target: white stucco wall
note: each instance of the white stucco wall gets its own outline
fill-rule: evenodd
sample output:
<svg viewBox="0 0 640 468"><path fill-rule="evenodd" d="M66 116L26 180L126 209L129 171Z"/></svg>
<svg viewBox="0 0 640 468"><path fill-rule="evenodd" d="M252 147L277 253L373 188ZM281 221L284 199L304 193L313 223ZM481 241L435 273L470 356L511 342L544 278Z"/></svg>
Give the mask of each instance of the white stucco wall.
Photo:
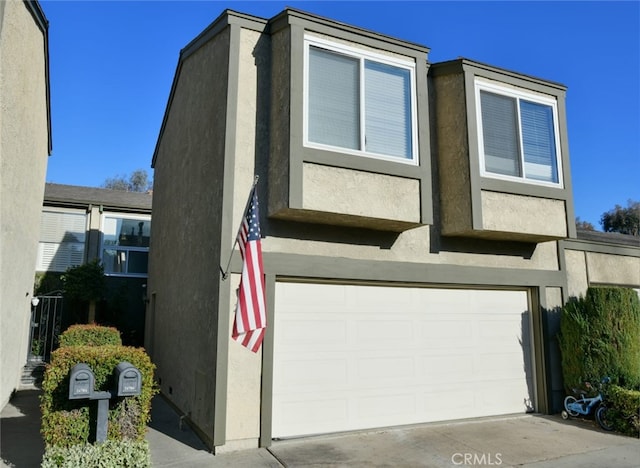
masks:
<svg viewBox="0 0 640 468"><path fill-rule="evenodd" d="M0 408L6 404L13 390L17 388L27 353L32 293L39 235L40 219L48 154L48 133L44 36L22 1L5 2L0 11L0 224L0 367Z"/></svg>

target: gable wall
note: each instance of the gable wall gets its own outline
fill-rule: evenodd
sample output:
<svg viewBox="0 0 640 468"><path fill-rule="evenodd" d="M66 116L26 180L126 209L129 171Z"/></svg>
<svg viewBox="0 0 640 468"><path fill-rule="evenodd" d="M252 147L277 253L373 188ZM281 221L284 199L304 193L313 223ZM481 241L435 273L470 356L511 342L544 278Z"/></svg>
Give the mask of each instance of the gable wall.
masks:
<svg viewBox="0 0 640 468"><path fill-rule="evenodd" d="M5 405L14 389L18 386L22 368L26 361L34 270L36 261L40 220L49 147L46 58L46 33L40 29L27 5L22 1L3 2L0 12L0 224L0 334L0 370L0 409Z"/></svg>

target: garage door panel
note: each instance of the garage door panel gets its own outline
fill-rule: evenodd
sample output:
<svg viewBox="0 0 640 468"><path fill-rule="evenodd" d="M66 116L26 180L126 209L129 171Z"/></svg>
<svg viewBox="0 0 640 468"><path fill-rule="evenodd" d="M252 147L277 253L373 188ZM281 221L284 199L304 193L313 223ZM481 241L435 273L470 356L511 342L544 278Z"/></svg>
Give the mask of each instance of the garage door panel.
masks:
<svg viewBox="0 0 640 468"><path fill-rule="evenodd" d="M346 362L340 357L335 359L316 359L312 361L311 359L293 360L287 361L286 366L281 367L279 378L285 385L302 387L307 386L313 386L312 388L332 382L332 385L341 383L346 384L348 371ZM312 362L313 372L310 372L310 362Z"/></svg>
<svg viewBox="0 0 640 468"><path fill-rule="evenodd" d="M292 434L302 435L307 433L307 421L314 421L314 425L318 433L334 431L335 424L346 425L348 420L348 402L346 398L322 399L315 398L311 400L297 400L288 402L278 407L274 407L274 410L283 415L280 424ZM273 430L274 436L281 431L278 426L274 425Z"/></svg>
<svg viewBox="0 0 640 468"><path fill-rule="evenodd" d="M409 306L414 302L414 298L409 294L395 294L387 288L384 291L374 287L375 288L366 288L354 290L351 296L353 299L352 304L360 310L367 310L373 312L387 312L391 310L400 311Z"/></svg>
<svg viewBox="0 0 640 468"><path fill-rule="evenodd" d="M382 341L389 347L396 345L405 346L410 344L413 340L413 322L410 320L368 320L358 320L355 325L356 343L358 345L370 347L378 347Z"/></svg>
<svg viewBox="0 0 640 468"><path fill-rule="evenodd" d="M457 419L467 417L473 410L476 404L474 390L465 387L457 388L452 388L448 386L434 386L432 391L424 392L422 396L424 404L424 409L425 413L430 415L435 420Z"/></svg>
<svg viewBox="0 0 640 468"><path fill-rule="evenodd" d="M277 283L274 332L273 436L280 437L360 429L526 411L530 397L527 379L531 365L526 361L532 353L522 348L530 341L522 338L523 331L528 334L527 292L523 291L458 290Z"/></svg>
<svg viewBox="0 0 640 468"><path fill-rule="evenodd" d="M430 340L444 341L455 340L463 345L473 338L473 325L465 320L465 314L460 314L458 319L454 320L447 320L425 319L420 321L421 334L423 338Z"/></svg>
<svg viewBox="0 0 640 468"><path fill-rule="evenodd" d="M416 399L414 393L404 392L397 392L359 398L355 403L357 414L359 420L369 421L373 424L377 424L381 417L384 425L393 424L397 424L399 420L403 420L410 415L415 414L416 410Z"/></svg>
<svg viewBox="0 0 640 468"><path fill-rule="evenodd" d="M316 284L302 283L289 283L295 284L295 288L289 288L281 289L278 293L278 305L284 307L290 306L290 312L304 314L306 309L302 310L299 308L300 302L300 297L305 297L307 306L314 306L323 308L327 306L344 306L347 302L347 291L339 288L331 288L326 290L323 288L318 288Z"/></svg>
<svg viewBox="0 0 640 468"><path fill-rule="evenodd" d="M474 358L467 355L451 356L443 355L441 356L425 356L421 357L423 375L425 380L430 379L437 381L437 379L445 379L448 381L454 381L458 380L467 381L470 375L474 375Z"/></svg>
<svg viewBox="0 0 640 468"><path fill-rule="evenodd" d="M281 336L283 337L282 346L289 346L293 348L299 348L301 344L307 347L313 348L319 351L326 349L331 349L337 346L347 344L348 332L347 327L344 321L324 319L326 320L291 320L278 326L282 327Z"/></svg>
<svg viewBox="0 0 640 468"><path fill-rule="evenodd" d="M367 386L370 380L374 386L379 380L400 379L414 379L416 372L415 359L412 357L401 357L372 357L362 358L357 361L357 367L356 376L358 380L363 386Z"/></svg>

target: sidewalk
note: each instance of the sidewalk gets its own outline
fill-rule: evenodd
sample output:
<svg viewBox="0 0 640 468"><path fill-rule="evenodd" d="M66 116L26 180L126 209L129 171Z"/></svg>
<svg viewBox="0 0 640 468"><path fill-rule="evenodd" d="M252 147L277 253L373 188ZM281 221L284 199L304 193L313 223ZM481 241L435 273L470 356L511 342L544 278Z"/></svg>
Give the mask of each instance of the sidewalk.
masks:
<svg viewBox="0 0 640 468"><path fill-rule="evenodd" d="M270 449L254 449L214 456L173 410L161 396L155 396L152 406L152 418L147 435L154 467L350 467L429 467L490 466L538 468L637 468L640 464L640 440L600 430L594 422L584 420L564 421L558 416L527 415L428 425L337 435L331 435L274 442ZM19 391L0 415L0 439L1 467L35 468L40 465L44 447L40 434L39 390Z"/></svg>

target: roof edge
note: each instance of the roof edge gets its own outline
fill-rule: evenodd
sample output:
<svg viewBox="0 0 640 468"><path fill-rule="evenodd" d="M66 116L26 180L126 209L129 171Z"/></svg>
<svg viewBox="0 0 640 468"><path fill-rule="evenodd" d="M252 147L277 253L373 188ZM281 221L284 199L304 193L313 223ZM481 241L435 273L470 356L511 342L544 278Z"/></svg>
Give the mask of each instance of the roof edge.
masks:
<svg viewBox="0 0 640 468"><path fill-rule="evenodd" d="M51 103L50 83L49 34L48 36L49 22L38 0L25 0L23 3L32 16L43 35L44 42L45 78L46 98L47 118L48 146L47 150L50 157L53 148L52 141Z"/></svg>
<svg viewBox="0 0 640 468"><path fill-rule="evenodd" d="M431 64L430 72L435 76L445 75L462 71L467 68L472 68L485 71L508 75L512 77L536 83L547 87L551 87L566 92L567 86L561 83L534 76L508 69L503 68L463 57L460 57L455 59Z"/></svg>

